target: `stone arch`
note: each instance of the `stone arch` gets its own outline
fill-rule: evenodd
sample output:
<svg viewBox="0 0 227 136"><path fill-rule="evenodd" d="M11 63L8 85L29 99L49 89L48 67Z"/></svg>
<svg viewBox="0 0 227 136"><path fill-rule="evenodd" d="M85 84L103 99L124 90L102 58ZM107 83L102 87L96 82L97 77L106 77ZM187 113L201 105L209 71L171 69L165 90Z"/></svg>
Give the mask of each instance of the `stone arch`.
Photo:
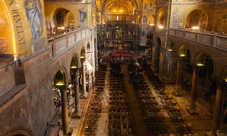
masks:
<svg viewBox="0 0 227 136"><path fill-rule="evenodd" d="M63 8L59 8L57 9L56 9L52 15L52 23L54 31L56 31L57 34L61 34L65 32L66 31L68 31L70 26L74 26L74 19L73 14L67 9Z"/></svg>
<svg viewBox="0 0 227 136"><path fill-rule="evenodd" d="M76 54L73 54L71 61L70 67L73 68L71 67L75 68L78 68L79 67L78 62L78 58Z"/></svg>
<svg viewBox="0 0 227 136"><path fill-rule="evenodd" d="M65 68L64 67L60 67L55 74L53 81L54 81L54 85L58 84L61 85L66 85L67 84L67 80L68 78L66 73L67 73Z"/></svg>
<svg viewBox="0 0 227 136"><path fill-rule="evenodd" d="M206 30L208 25L208 16L206 12L202 10L196 9L192 11L188 14L188 15L186 19L186 21L185 28L198 29L202 30Z"/></svg>
<svg viewBox="0 0 227 136"><path fill-rule="evenodd" d="M220 77L222 81L223 79L225 83L226 81L227 83L227 66L226 66L222 69Z"/></svg>
<svg viewBox="0 0 227 136"><path fill-rule="evenodd" d="M71 80L75 79L74 78L72 73L76 71L74 70L77 70L79 67L78 60L79 62L77 55L75 54L74 53L71 59L70 68Z"/></svg>
<svg viewBox="0 0 227 136"><path fill-rule="evenodd" d="M83 61L86 57L86 54L85 49L83 46L80 51L80 59L82 60L83 58Z"/></svg>
<svg viewBox="0 0 227 136"><path fill-rule="evenodd" d="M201 67L200 74L199 72L199 77L203 78L207 80L210 80L212 78L214 71L214 64L212 59L207 53L203 52L200 52L196 55L195 60L195 65L199 67Z"/></svg>
<svg viewBox="0 0 227 136"><path fill-rule="evenodd" d="M148 21L149 25L154 25L155 23L155 19L154 15L150 15L149 17L148 15Z"/></svg>
<svg viewBox="0 0 227 136"><path fill-rule="evenodd" d="M168 41L166 48L167 51L175 51L175 46L173 41Z"/></svg>
<svg viewBox="0 0 227 136"><path fill-rule="evenodd" d="M191 54L189 49L188 46L183 44L183 45L180 46L178 52L178 56L183 59L183 61L187 63L187 64L191 64L190 63Z"/></svg>
<svg viewBox="0 0 227 136"><path fill-rule="evenodd" d="M192 64L190 62L191 58L191 54L189 49L187 45L183 44L178 48L178 59L179 57L182 63L182 74L189 73L187 74L192 74L193 70Z"/></svg>
<svg viewBox="0 0 227 136"><path fill-rule="evenodd" d="M28 128L23 126L21 127L16 127L7 132L4 136L34 136L33 132Z"/></svg>
<svg viewBox="0 0 227 136"><path fill-rule="evenodd" d="M188 53L187 54L188 49L187 45L181 45L179 48L178 52L178 56L181 57L187 57ZM190 56L189 55L189 57L190 57Z"/></svg>
<svg viewBox="0 0 227 136"><path fill-rule="evenodd" d="M57 109L58 108L61 106L62 99L61 98L60 89L66 89L67 83L67 74L64 73L66 73L64 69L63 68L59 68L55 74L54 75L52 88L54 96L53 95L54 105ZM58 88L58 86L62 87L63 88Z"/></svg>
<svg viewBox="0 0 227 136"><path fill-rule="evenodd" d="M69 10L66 14L66 15L65 19L66 17L65 22L66 25L64 26L69 27L73 27L74 25L74 19L73 15Z"/></svg>

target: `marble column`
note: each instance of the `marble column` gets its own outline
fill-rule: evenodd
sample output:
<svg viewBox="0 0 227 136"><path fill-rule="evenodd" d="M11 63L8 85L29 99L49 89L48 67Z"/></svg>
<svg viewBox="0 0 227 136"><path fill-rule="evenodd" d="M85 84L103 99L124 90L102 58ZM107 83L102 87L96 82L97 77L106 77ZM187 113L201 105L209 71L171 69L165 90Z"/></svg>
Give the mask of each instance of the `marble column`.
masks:
<svg viewBox="0 0 227 136"><path fill-rule="evenodd" d="M61 95L61 105L62 119L63 134L64 135L66 135L67 134L69 130L68 117L68 111L67 96L67 91L64 89L60 89Z"/></svg>
<svg viewBox="0 0 227 136"><path fill-rule="evenodd" d="M79 70L78 69L76 70L74 76L75 74L74 81L74 87L75 101L75 107L74 111L72 115L72 117L76 118L77 117L81 117L80 100L79 102L79 77L78 79L79 72L78 74Z"/></svg>
<svg viewBox="0 0 227 136"><path fill-rule="evenodd" d="M177 65L177 69L176 82L176 91L174 93L175 96L182 96L181 92L180 88L181 90L180 86L181 74L181 60L178 60Z"/></svg>
<svg viewBox="0 0 227 136"><path fill-rule="evenodd" d="M192 82L191 91L190 106L188 110L191 115L196 115L198 114L196 110L196 106L197 92L197 75L200 69L198 68L200 67L194 67L193 69Z"/></svg>
<svg viewBox="0 0 227 136"><path fill-rule="evenodd" d="M176 86L180 87L178 86L180 86L181 76L181 60L178 60L177 67L177 73L176 82Z"/></svg>
<svg viewBox="0 0 227 136"><path fill-rule="evenodd" d="M217 85L216 95L215 102L214 110L213 115L212 132L212 133L216 134L216 132L219 128L220 130L220 125L222 117L222 111L223 99L225 86L226 82L225 83L223 79L223 81L219 79L216 79Z"/></svg>
<svg viewBox="0 0 227 136"><path fill-rule="evenodd" d="M98 71L99 67L98 63L99 65L98 58L99 54L98 56L98 50L97 43L95 43L95 58L94 56L95 60L95 64L94 62L95 70L96 71Z"/></svg>
<svg viewBox="0 0 227 136"><path fill-rule="evenodd" d="M83 91L82 89L83 93L81 96L82 99L86 99L87 98L86 85L86 75L85 71L86 73L85 68L85 61L86 60L82 61L82 87Z"/></svg>

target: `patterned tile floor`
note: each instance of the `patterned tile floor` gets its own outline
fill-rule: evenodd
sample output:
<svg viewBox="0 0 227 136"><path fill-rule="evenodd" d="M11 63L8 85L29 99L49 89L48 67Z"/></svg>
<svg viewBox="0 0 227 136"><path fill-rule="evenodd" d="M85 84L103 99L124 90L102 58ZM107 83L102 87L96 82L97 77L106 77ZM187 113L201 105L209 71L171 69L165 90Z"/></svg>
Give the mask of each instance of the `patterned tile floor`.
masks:
<svg viewBox="0 0 227 136"><path fill-rule="evenodd" d="M202 93L197 98L196 108L199 115L190 115L187 110L185 109L189 107L189 105L190 95L188 91L183 90L181 91L182 95L182 97L176 97L172 94L175 90L174 85L166 85L165 89L166 95L167 95L171 96L177 103L177 107L178 105L182 113L185 118L185 122L193 124L193 126L192 133L196 136L203 136L212 129L212 114L213 104L210 102L205 101L201 95ZM126 72L127 72L127 68L125 64L122 68L124 72L124 81L125 83L128 96L130 102L132 115L134 116L135 127L136 127L138 132L137 136L153 136L152 134L148 133L143 121L141 111L140 113L139 109L135 94L133 90L131 85L128 82L129 77ZM108 131L107 127L108 121L108 96L109 98L108 89L108 82L106 82L105 87L105 91L103 94L102 107L102 111L99 118L97 123L97 127L96 136L108 136ZM84 122L86 119L84 115L80 118L70 118L70 127L73 131L72 135L75 136L83 136L83 134L80 134L81 130L83 127ZM186 134L181 133L181 134L177 131L176 124L174 124L171 120L169 116L165 111L165 109L163 109L163 114L165 117L164 122L170 124L170 126L168 130L168 135L175 136L185 136ZM81 99L81 109L83 109L83 113L86 113L87 101L90 99ZM148 84L152 92L157 98L158 100L159 94L157 94L155 90L149 82L148 83ZM227 126L226 124L222 122L221 125L221 129L226 130L227 130Z"/></svg>

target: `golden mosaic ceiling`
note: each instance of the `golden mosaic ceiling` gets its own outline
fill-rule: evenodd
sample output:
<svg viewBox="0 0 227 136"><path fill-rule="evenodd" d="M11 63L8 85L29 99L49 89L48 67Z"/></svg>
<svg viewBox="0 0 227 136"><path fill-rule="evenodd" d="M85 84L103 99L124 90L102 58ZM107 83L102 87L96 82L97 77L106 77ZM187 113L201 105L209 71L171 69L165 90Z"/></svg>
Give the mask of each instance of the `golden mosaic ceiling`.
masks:
<svg viewBox="0 0 227 136"><path fill-rule="evenodd" d="M130 13L132 9L128 6L127 7L126 3L120 2L115 2L111 4L110 4L106 10L106 12L111 13Z"/></svg>
<svg viewBox="0 0 227 136"><path fill-rule="evenodd" d="M100 10L111 13L132 13L133 11L133 10L137 9L137 10L141 8L139 5L142 5L142 2L141 1L133 0L97 0L96 4L97 3L101 4L100 6L99 4Z"/></svg>

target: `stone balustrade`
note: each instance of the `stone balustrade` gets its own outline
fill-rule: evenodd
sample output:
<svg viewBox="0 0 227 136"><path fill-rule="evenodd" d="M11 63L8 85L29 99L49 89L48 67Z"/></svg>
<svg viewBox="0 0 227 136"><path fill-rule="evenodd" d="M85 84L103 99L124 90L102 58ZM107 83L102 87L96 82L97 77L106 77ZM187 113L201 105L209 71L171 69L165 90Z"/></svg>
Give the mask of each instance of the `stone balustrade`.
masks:
<svg viewBox="0 0 227 136"><path fill-rule="evenodd" d="M48 39L48 42L49 46L52 50L52 57L54 57L63 52L69 48L75 45L86 38L87 37L89 37L90 33L91 35L90 29L86 28L80 28L82 29L77 29L73 31L66 33L65 33L61 35L54 36Z"/></svg>
<svg viewBox="0 0 227 136"><path fill-rule="evenodd" d="M205 31L186 30L184 29L169 29L168 32L169 36L171 36L187 40L199 43L205 45L215 47L220 49L227 50L227 35L223 34L224 33L220 33Z"/></svg>

